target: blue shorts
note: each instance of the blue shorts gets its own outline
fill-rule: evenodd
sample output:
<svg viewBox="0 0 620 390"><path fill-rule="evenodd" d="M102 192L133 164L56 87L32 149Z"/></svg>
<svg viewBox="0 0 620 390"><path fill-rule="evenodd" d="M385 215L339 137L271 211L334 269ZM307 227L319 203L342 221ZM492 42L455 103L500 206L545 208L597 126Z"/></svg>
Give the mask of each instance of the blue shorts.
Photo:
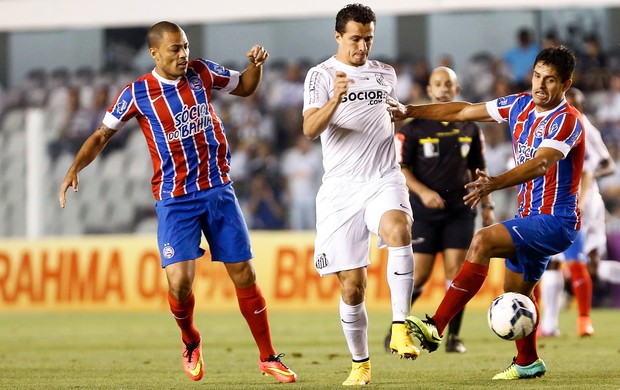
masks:
<svg viewBox="0 0 620 390"><path fill-rule="evenodd" d="M564 251L576 240L578 233L574 228L574 224L552 215L542 214L521 218L517 218L501 222L509 231L516 249L516 258L509 258L505 260L506 267L516 273L523 273L523 281L538 281L546 268L551 256Z"/></svg>
<svg viewBox="0 0 620 390"><path fill-rule="evenodd" d="M566 261L578 261L584 263L589 263L589 257L585 252L585 232L582 230L580 230L577 238L571 246L563 252L561 256L561 260ZM553 259L556 260L556 258Z"/></svg>
<svg viewBox="0 0 620 390"><path fill-rule="evenodd" d="M232 263L249 260L253 257L248 229L244 219L231 183L223 186L195 192L181 196L157 201L155 206L158 219L158 245L163 267L173 263L196 259L202 256L205 252L200 246L202 232L207 240L213 261Z"/></svg>

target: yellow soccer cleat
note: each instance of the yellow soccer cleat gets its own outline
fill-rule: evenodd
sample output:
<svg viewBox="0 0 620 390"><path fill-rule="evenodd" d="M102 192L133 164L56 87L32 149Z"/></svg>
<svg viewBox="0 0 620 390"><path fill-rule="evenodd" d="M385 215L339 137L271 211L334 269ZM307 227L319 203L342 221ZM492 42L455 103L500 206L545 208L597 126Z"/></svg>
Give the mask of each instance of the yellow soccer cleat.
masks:
<svg viewBox="0 0 620 390"><path fill-rule="evenodd" d="M411 337L411 332L404 323L393 323L390 342L389 346L392 354L397 354L402 360L402 358L414 360L419 356L420 350L415 346Z"/></svg>
<svg viewBox="0 0 620 390"><path fill-rule="evenodd" d="M344 386L355 386L366 385L370 383L371 377L371 364L369 360L364 362L353 362L351 372L349 376L342 384Z"/></svg>
<svg viewBox="0 0 620 390"><path fill-rule="evenodd" d="M540 377L544 375L546 371L546 366L543 360L539 358L531 364L526 366L522 366L518 365L514 362L516 359L515 357L512 364L502 372L495 375L491 380L505 380L528 379Z"/></svg>

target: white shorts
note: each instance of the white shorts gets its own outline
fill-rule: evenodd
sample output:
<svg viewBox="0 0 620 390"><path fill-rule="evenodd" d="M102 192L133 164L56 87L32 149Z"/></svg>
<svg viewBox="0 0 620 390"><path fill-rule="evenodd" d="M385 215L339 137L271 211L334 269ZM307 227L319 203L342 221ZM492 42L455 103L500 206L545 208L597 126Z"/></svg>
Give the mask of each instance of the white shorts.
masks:
<svg viewBox="0 0 620 390"><path fill-rule="evenodd" d="M321 276L347 270L365 267L370 264L369 254L371 233L378 235L380 221L383 214L390 210L402 210L413 219L405 178L400 170L395 170L382 177L364 183L354 182L344 182L340 180L330 180L323 183L317 195L317 233L315 244L314 265ZM378 247L385 247L382 237L378 237Z"/></svg>
<svg viewBox="0 0 620 390"><path fill-rule="evenodd" d="M607 242L605 226L605 204L600 194L596 193L595 192L589 201L582 214L582 230L584 230L585 236L584 251L586 255L596 249L602 257L606 252Z"/></svg>

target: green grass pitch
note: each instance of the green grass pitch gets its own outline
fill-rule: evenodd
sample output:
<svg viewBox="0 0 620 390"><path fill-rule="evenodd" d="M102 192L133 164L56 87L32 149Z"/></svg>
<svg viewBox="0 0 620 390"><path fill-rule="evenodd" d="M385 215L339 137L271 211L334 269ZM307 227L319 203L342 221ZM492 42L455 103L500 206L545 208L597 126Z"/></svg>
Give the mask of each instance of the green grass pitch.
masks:
<svg viewBox="0 0 620 390"><path fill-rule="evenodd" d="M279 384L271 377L261 376L257 368L257 350L244 320L238 312L215 313L206 311L198 306L196 322L203 335L205 375L201 382L192 382L185 375L180 364L181 354L180 333L169 313L50 312L0 313L0 389L244 389L338 389L350 370L350 359L338 320L337 305L332 312L270 312L270 319L274 343L279 352L287 353L283 360L298 374L298 382L293 384ZM620 311L611 309L595 309L592 314L596 335L587 339L578 338L575 327L576 310L563 311L561 315L561 337L539 340L539 353L547 364L548 374L539 379L499 382L489 380L493 375L507 367L515 353L514 342L504 341L492 334L486 323L486 312L466 310L462 335L468 351L462 355L445 353L443 347L431 354L424 350L417 361L401 360L383 351L383 338L391 317L387 311L373 311L369 313L370 328L369 332L371 359L373 366L371 388L398 389L620 389ZM413 310L418 316L424 312Z"/></svg>

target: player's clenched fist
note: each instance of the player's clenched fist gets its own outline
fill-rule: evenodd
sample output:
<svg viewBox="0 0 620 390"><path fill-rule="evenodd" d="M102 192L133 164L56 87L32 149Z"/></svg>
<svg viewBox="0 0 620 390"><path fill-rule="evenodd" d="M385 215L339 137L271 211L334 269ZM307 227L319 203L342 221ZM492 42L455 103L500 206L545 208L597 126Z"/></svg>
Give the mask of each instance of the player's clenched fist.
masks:
<svg viewBox="0 0 620 390"><path fill-rule="evenodd" d="M349 84L353 83L354 80L347 78L347 74L341 71L336 71L336 77L334 85L334 96L337 96L340 100L348 91Z"/></svg>
<svg viewBox="0 0 620 390"><path fill-rule="evenodd" d="M269 55L265 48L259 45L254 45L246 54L246 55L250 62L256 66L260 66L264 64L267 59L268 59Z"/></svg>

